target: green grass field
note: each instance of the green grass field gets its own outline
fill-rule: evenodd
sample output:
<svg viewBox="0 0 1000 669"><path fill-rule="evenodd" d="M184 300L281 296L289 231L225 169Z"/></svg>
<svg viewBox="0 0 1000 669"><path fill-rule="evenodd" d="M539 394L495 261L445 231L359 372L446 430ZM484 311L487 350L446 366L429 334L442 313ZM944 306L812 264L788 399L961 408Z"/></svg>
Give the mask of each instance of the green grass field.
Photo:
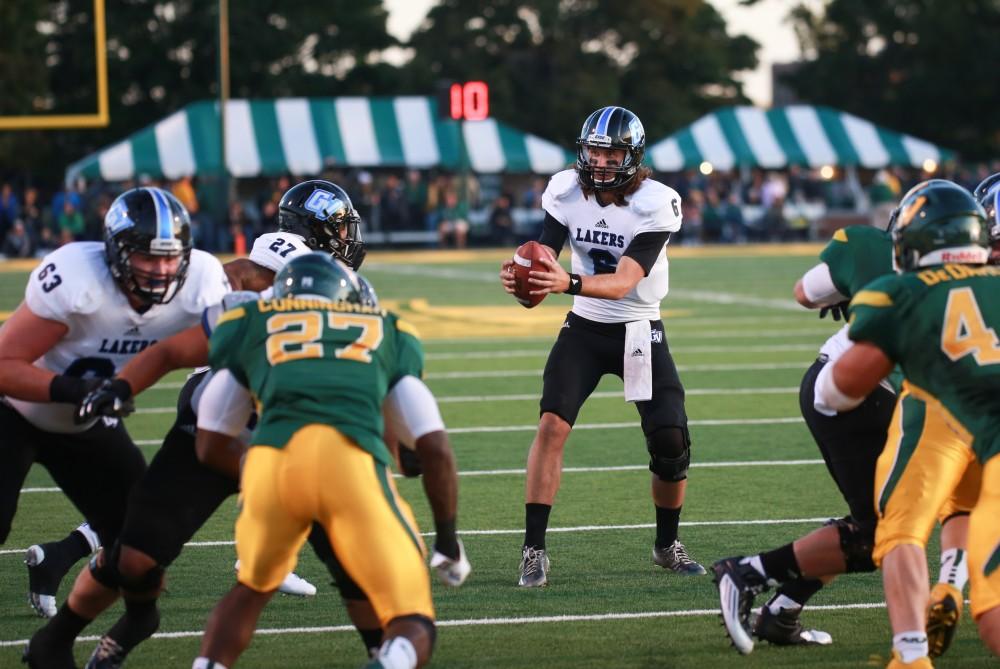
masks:
<svg viewBox="0 0 1000 669"><path fill-rule="evenodd" d="M534 311L524 310L502 292L495 277L500 253L456 255L371 255L365 269L384 302L417 324L425 338L428 383L437 396L454 445L461 474L459 524L474 570L466 585L456 590L433 586L440 625L433 667L575 668L856 667L883 666L891 638L878 575L845 577L816 596L807 623L832 633L835 645L823 648L782 648L759 645L751 656L741 658L729 646L716 614L717 596L709 576L684 579L652 565L653 516L644 443L634 408L622 401L620 380L607 377L585 406L567 446L563 484L551 517L548 545L553 561L549 587L538 591L516 588L523 519L523 466L534 429L544 361L570 300L553 295ZM795 279L815 261L816 248L775 247L737 252L678 249L672 261L671 294L664 303L667 336L687 391L694 457L680 535L692 555L706 565L721 557L775 547L846 511L798 412L797 389L801 375L835 325L797 307L789 296ZM159 635L132 653L128 667L190 667L208 611L234 582L232 532L236 506L234 498L204 527L169 572ZM360 667L363 650L321 565L306 548L297 571L320 587L317 597L305 600L278 595L262 616L259 634L241 660L240 667ZM38 466L28 476L11 537L0 552L0 667L18 667L22 644L40 624L26 602L27 578L21 557L29 544L62 537L82 519ZM174 374L138 399L139 411L127 422L149 460L173 419L172 410L183 374ZM957 639L939 668L996 666L980 642L966 611ZM0 310L13 310L22 295L26 271L0 272ZM94 623L76 649L82 665L99 636L121 612L117 606ZM433 527L419 481L398 482L425 529ZM937 540L930 547L932 573L937 574Z"/></svg>

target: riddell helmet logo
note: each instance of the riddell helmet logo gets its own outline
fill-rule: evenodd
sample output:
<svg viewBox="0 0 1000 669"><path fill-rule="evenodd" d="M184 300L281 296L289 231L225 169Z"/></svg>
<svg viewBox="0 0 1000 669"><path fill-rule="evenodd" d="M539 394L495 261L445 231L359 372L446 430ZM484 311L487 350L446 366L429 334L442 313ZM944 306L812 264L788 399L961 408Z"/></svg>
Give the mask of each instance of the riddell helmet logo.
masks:
<svg viewBox="0 0 1000 669"><path fill-rule="evenodd" d="M979 263L983 262L982 251L959 251L955 252L946 250L941 252L941 261L947 263Z"/></svg>

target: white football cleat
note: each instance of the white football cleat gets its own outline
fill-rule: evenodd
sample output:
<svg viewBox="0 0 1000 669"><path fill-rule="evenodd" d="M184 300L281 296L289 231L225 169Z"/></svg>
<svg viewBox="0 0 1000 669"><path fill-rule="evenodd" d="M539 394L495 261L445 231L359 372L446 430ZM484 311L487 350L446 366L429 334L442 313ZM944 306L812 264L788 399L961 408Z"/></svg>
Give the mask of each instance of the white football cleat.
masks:
<svg viewBox="0 0 1000 669"><path fill-rule="evenodd" d="M59 581L57 579L54 585L51 583L52 579L43 566L45 555L44 549L39 545L32 545L26 550L24 562L28 569L29 575L29 587L28 600L29 604L38 616L44 618L53 618L57 612L55 593Z"/></svg>
<svg viewBox="0 0 1000 669"><path fill-rule="evenodd" d="M306 597L316 596L317 588L311 583L292 572L288 574L278 588L279 592L293 596ZM239 560L237 560L234 567L238 574L240 564Z"/></svg>
<svg viewBox="0 0 1000 669"><path fill-rule="evenodd" d="M459 547L459 558L455 560L435 550L430 561L430 565L437 573L440 580L445 584L452 587L461 586L471 572L471 566L467 558L463 543L460 539L456 541Z"/></svg>

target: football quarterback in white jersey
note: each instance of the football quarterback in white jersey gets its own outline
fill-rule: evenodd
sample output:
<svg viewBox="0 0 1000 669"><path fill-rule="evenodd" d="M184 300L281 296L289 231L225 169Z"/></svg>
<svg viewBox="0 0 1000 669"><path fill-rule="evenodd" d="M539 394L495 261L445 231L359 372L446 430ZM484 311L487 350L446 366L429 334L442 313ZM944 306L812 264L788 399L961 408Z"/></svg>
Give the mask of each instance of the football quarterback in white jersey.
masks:
<svg viewBox="0 0 1000 669"><path fill-rule="evenodd" d="M660 314L660 303L668 291L667 241L681 226L680 197L675 191L649 178L651 171L642 165L646 139L640 119L626 108L611 106L596 110L585 120L579 137L576 167L553 175L541 200L546 214L540 241L552 254L541 261L546 270L531 272L529 281L535 294L560 293L574 295L573 304L545 366L539 427L528 455L526 490L526 527L518 585L527 588L547 585L549 560L545 543L548 518L559 484L564 446L580 408L605 373L624 378L626 400L637 402L650 461L657 531L652 553L655 564L681 574L705 574L703 567L689 557L677 534L691 452L683 388L667 347ZM513 261L504 262L499 276L506 292L514 294ZM572 271L568 274L555 259L568 238L572 252Z"/></svg>

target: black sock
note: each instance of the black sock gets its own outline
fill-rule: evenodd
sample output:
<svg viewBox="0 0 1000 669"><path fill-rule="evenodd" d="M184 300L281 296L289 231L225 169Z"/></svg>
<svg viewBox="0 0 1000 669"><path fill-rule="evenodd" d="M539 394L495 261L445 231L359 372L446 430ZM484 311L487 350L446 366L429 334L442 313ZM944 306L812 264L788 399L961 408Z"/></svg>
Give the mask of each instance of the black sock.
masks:
<svg viewBox="0 0 1000 669"><path fill-rule="evenodd" d="M46 623L44 627L37 632L35 636L47 644L72 644L75 639L92 620L83 617L72 610L67 602L62 605L56 615Z"/></svg>
<svg viewBox="0 0 1000 669"><path fill-rule="evenodd" d="M655 506L656 516L656 535L655 546L658 548L667 548L677 539L681 507L674 509Z"/></svg>
<svg viewBox="0 0 1000 669"><path fill-rule="evenodd" d="M357 630L362 639L364 645L369 657L373 657L378 650L382 643L383 637L383 632L381 628L369 629L362 629L358 628Z"/></svg>
<svg viewBox="0 0 1000 669"><path fill-rule="evenodd" d="M789 543L777 549L760 554L761 562L764 568L766 577L782 583L802 577L794 551L793 544Z"/></svg>
<svg viewBox="0 0 1000 669"><path fill-rule="evenodd" d="M127 652L152 635L158 628L160 620L156 599L138 601L125 599L125 612L108 632L107 635L113 639Z"/></svg>
<svg viewBox="0 0 1000 669"><path fill-rule="evenodd" d="M60 541L46 543L41 545L45 555L44 565L52 572L60 574L60 578L77 562L91 553L90 545L86 538L79 532L75 530Z"/></svg>
<svg viewBox="0 0 1000 669"><path fill-rule="evenodd" d="M550 505L534 503L527 503L525 506L525 533L524 546L544 550L545 548L545 536L550 512L552 507Z"/></svg>
<svg viewBox="0 0 1000 669"><path fill-rule="evenodd" d="M811 597L821 590L823 586L823 582L817 579L809 579L801 577L783 584L768 603L769 604L780 595L783 595L801 606L805 605Z"/></svg>

